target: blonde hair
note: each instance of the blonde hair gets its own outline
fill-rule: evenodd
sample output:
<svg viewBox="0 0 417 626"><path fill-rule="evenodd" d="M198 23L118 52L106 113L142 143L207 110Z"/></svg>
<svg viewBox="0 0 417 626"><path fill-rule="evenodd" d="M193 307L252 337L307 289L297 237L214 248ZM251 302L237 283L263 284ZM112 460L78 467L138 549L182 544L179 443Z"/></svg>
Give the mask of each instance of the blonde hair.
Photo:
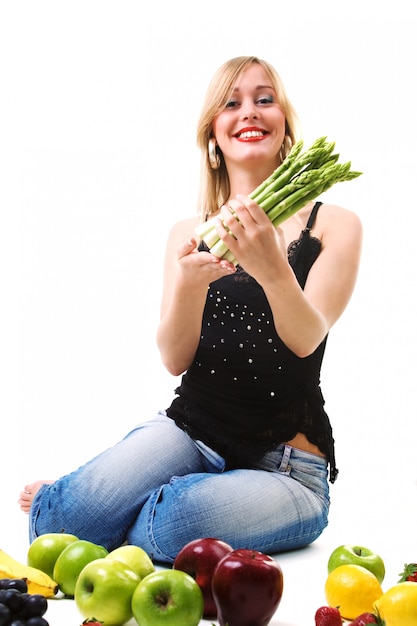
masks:
<svg viewBox="0 0 417 626"><path fill-rule="evenodd" d="M213 134L213 120L216 115L223 110L230 96L231 91L238 77L251 63L257 63L262 66L270 79L277 94L278 102L285 115L285 136L283 144L280 150L281 162L285 159L292 147L299 137L299 125L297 113L288 98L282 80L276 70L270 63L255 56L239 56L229 60L222 65L214 75L208 87L197 127L197 145L201 151L200 184L198 198L198 211L203 222L218 211L219 207L227 200L230 191L228 174L223 159L220 154L220 167L215 170L211 167L208 154L208 143Z"/></svg>

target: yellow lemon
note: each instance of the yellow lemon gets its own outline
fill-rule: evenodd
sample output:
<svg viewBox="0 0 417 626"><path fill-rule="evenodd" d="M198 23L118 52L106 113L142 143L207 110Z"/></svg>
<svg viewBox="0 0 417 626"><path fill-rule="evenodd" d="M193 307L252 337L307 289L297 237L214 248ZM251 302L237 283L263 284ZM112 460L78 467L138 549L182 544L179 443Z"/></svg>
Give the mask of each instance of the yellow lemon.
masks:
<svg viewBox="0 0 417 626"><path fill-rule="evenodd" d="M386 591L374 604L374 612L378 612L380 616L388 626L416 626L417 622L417 583L410 581L406 581L397 584Z"/></svg>
<svg viewBox="0 0 417 626"><path fill-rule="evenodd" d="M325 595L328 605L334 607L338 607L342 617L346 620L352 620L362 613L367 612L372 612L374 604L384 593L379 582L373 573L361 566L353 564L346 564L338 567L329 573L325 585Z"/></svg>

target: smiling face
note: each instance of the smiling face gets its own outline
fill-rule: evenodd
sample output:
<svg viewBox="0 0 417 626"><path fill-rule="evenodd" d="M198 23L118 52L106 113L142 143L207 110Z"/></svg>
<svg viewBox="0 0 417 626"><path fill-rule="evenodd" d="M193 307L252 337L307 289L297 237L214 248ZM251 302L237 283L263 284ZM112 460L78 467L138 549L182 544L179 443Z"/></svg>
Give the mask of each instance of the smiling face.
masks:
<svg viewBox="0 0 417 626"><path fill-rule="evenodd" d="M224 108L213 120L213 133L222 152L227 168L238 165L246 166L256 161L258 166L262 164L272 171L280 164L279 152L285 136L285 115L278 102L277 95L269 77L261 65L257 63L253 63L241 73Z"/></svg>

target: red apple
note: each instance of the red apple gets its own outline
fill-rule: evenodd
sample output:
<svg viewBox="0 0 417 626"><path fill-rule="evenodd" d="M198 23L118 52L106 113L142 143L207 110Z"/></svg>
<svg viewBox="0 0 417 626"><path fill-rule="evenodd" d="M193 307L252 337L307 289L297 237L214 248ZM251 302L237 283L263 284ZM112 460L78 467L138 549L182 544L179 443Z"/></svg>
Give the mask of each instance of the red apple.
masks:
<svg viewBox="0 0 417 626"><path fill-rule="evenodd" d="M258 551L246 549L237 549L225 556L218 564L215 570L212 581L212 592L217 608L217 616L220 626L266 626L270 622L280 603L283 591L283 573L278 563L270 556Z"/></svg>
<svg viewBox="0 0 417 626"><path fill-rule="evenodd" d="M217 565L222 558L233 550L231 546L219 539L213 538L201 538L189 542L181 549L174 561L173 568L187 573L195 579L203 594L204 604L204 612L203 617L208 618L215 618L217 614L217 610L212 591L212 579L214 571Z"/></svg>

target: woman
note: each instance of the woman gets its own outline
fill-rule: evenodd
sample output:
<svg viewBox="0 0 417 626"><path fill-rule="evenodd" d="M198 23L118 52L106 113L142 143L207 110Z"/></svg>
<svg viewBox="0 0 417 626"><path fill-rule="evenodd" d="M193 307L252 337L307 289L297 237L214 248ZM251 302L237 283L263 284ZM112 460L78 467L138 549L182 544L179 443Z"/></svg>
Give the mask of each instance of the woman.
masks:
<svg viewBox="0 0 417 626"><path fill-rule="evenodd" d="M110 550L126 542L142 546L155 561L171 563L184 544L198 537L215 536L236 547L252 548L272 554L305 546L319 537L328 523L329 485L337 477L333 436L320 388L320 370L328 332L344 310L352 294L358 270L362 235L361 222L355 214L338 206L311 202L277 228L249 195L286 157L297 138L297 118L278 75L270 64L255 57L238 57L223 64L210 82L198 126L198 143L203 155L199 215L175 224L170 234L166 254L164 284L157 340L163 362L172 375L183 375L172 404L153 419L138 425L127 437L74 472L54 482L40 481L27 486L20 496L21 509L30 512L30 539L48 532L67 532L103 545ZM195 229L201 221L217 214L216 231L239 262L236 266L211 254L203 243L196 240Z"/></svg>

